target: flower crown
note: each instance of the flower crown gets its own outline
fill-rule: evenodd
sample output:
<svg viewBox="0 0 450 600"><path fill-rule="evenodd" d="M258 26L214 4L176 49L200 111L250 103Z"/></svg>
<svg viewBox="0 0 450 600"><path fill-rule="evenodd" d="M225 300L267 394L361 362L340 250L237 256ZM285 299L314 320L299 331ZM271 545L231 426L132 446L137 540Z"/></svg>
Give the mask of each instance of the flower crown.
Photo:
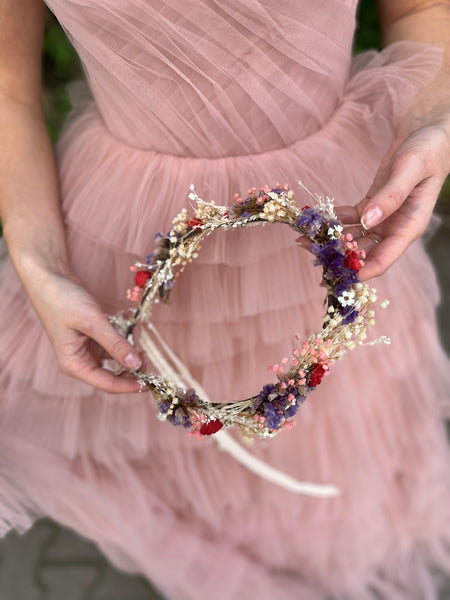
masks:
<svg viewBox="0 0 450 600"><path fill-rule="evenodd" d="M142 386L150 389L158 406L160 419L185 428L199 436L209 435L235 424L246 436L269 437L294 424L293 418L300 406L328 373L334 361L342 358L347 351L365 343L366 329L374 324L376 290L359 282L358 271L364 263L365 252L359 249L351 234L343 235L343 225L336 217L332 199L312 193L299 183L314 198L314 206L299 207L295 201L294 193L287 185L249 189L246 199L235 193L233 204L227 207L201 200L191 184L190 199L196 202L195 216L190 216L185 208L173 219L171 231L165 235L158 233L155 237L155 247L144 263L139 262L130 268L135 272L135 287L128 291L127 297L139 305L128 320L122 315L121 329L129 341L134 344L133 331L138 322L150 322L152 304L160 301L167 302L173 289L175 280L189 262L196 258L203 239L218 228L227 230L262 223L284 223L309 239L315 259L314 264L323 268L323 286L327 288L326 309L321 330L293 348L292 355L269 367L278 380L274 383L266 383L256 395L239 402L223 403L209 402L201 399L194 388L183 388L164 376L131 370ZM382 337L367 344L390 341L387 337ZM385 301L378 305L383 308L389 303ZM117 325L118 320L112 316L111 321Z"/></svg>

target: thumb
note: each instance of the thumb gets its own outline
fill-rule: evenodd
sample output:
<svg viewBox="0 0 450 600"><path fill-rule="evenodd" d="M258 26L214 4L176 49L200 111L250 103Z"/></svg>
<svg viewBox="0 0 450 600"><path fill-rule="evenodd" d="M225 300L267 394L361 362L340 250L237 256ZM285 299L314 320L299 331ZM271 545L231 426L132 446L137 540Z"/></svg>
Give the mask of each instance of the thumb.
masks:
<svg viewBox="0 0 450 600"><path fill-rule="evenodd" d="M383 187L390 176L395 153L398 151L405 139L396 139L387 150L383 156L376 173L371 185L366 194L366 200L371 198Z"/></svg>
<svg viewBox="0 0 450 600"><path fill-rule="evenodd" d="M389 177L382 187L375 192L365 205L361 221L362 224L367 230L377 225L399 209L417 186L425 181L426 175L422 168L418 157L410 153L405 153L396 157L392 165Z"/></svg>
<svg viewBox="0 0 450 600"><path fill-rule="evenodd" d="M397 139L388 149L384 155L378 168L372 183L365 196L357 205L357 209L360 216L362 215L361 224L367 229L373 226L382 219L382 209L377 205L378 197L378 192L383 189L391 177L396 153L399 149L404 141L403 139Z"/></svg>
<svg viewBox="0 0 450 600"><path fill-rule="evenodd" d="M139 355L131 344L115 330L105 315L100 312L99 317L96 321L95 326L89 331L85 332L94 340L115 360L123 366L129 369L136 370L142 365L142 361Z"/></svg>

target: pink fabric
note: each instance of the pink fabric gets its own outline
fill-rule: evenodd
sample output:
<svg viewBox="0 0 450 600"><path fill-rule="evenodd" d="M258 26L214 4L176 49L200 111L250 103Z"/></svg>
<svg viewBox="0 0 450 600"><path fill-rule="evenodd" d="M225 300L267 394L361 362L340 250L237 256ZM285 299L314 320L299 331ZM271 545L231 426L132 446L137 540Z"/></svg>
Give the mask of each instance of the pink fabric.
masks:
<svg viewBox="0 0 450 600"><path fill-rule="evenodd" d="M157 420L149 395L117 396L106 395L60 373L49 343L9 263L1 270L0 361L0 531L25 530L37 516L48 515L95 541L117 567L148 576L170 600L345 599L429 600L437 596L430 565L450 571L450 457L443 418L448 412L448 362L438 342L434 310L440 296L435 276L420 242L376 283L380 298L391 298L390 308L379 315L375 335L390 334L393 345L361 348L345 358L299 411L296 427L271 440L253 443L254 454L298 479L337 484L344 492L337 500L318 500L294 495L257 477L208 442L201 442ZM68 32L83 61L95 100L69 120L58 146L62 199L73 268L108 313L120 309L132 280L128 265L151 250L155 232L168 230L171 220L184 205L192 182L200 196L227 205L236 191L279 181L295 187L300 178L312 189L335 197L338 204L357 202L367 191L382 156L393 139L392 122L436 72L442 59L437 48L404 42L350 60L356 2L337 0L182 0L48 0L49 5ZM155 325L215 400L244 398L272 379L266 367L286 354L297 331L303 339L319 327L323 297L311 259L294 244L294 233L280 225L217 234L207 239L197 261L183 272L169 307L157 305Z"/></svg>

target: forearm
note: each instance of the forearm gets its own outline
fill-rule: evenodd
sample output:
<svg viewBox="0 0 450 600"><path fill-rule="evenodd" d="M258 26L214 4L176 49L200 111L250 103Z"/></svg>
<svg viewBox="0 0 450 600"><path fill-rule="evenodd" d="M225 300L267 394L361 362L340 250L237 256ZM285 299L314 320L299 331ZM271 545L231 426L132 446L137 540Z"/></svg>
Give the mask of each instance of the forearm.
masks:
<svg viewBox="0 0 450 600"><path fill-rule="evenodd" d="M33 265L56 272L63 273L68 271L68 264L65 234L60 205L57 172L53 151L40 108L35 108L10 98L2 98L0 93L0 130L2 134L0 138L0 218L11 258L15 267L22 279Z"/></svg>
<svg viewBox="0 0 450 600"><path fill-rule="evenodd" d="M387 45L397 41L404 40L428 43L441 48L443 52L442 66L434 80L423 90L416 97L406 113L401 118L398 124L399 134L406 135L420 126L434 122L441 122L450 132L450 1L436 2L420 0L399 0L395 3L390 0L379 0L380 19L383 36L383 44Z"/></svg>

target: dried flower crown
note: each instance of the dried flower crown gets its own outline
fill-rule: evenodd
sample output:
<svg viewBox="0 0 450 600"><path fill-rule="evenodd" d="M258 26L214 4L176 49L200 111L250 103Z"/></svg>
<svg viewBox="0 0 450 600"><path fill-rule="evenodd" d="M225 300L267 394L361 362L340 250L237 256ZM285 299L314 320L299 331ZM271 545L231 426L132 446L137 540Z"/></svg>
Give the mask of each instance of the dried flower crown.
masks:
<svg viewBox="0 0 450 600"><path fill-rule="evenodd" d="M159 418L192 431L201 436L213 434L225 427L236 425L246 436L271 437L282 429L291 427L298 408L328 373L334 361L342 358L347 351L365 343L367 327L375 324L376 290L359 282L358 272L366 256L351 235L343 235L343 225L336 217L332 199L311 192L301 185L314 199L315 206L300 208L295 201L293 192L287 185L249 189L245 200L235 193L233 204L227 207L204 201L196 194L193 185L188 198L196 202L195 217L189 216L186 207L173 219L171 231L166 235L159 233L155 236L155 248L144 263L137 262L131 269L135 272L135 288L128 291L128 298L139 303L130 318L121 317L121 332L133 343L133 330L138 322L149 322L153 302L168 301L176 278L196 256L203 239L219 228L227 230L262 223L284 223L309 239L315 259L314 264L323 268L323 284L327 290L326 308L321 331L312 335L304 342L295 344L291 357L282 359L280 363L269 367L278 380L274 383L266 383L257 395L239 402L217 403L201 400L194 388L183 388L164 376L132 371L142 385L149 388L158 404ZM379 341L390 343L388 338L382 337L367 344L371 345ZM379 306L384 309L388 302L384 301ZM118 325L117 316L110 319Z"/></svg>

